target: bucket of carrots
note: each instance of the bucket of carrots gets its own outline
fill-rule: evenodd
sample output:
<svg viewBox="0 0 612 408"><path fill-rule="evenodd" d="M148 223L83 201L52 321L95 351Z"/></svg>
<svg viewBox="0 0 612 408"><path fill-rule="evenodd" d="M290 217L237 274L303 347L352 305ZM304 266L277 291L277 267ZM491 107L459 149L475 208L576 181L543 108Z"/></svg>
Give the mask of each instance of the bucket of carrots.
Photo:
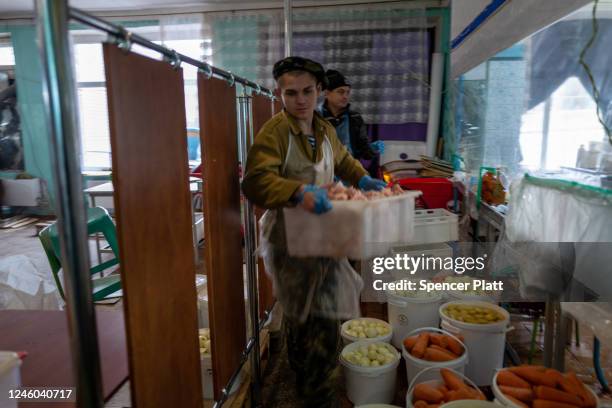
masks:
<svg viewBox="0 0 612 408"><path fill-rule="evenodd" d="M564 374L554 369L541 366L524 365L498 370L493 379L492 390L496 400L504 406L515 408L597 408L601 405L595 392L584 385L572 371Z"/></svg>
<svg viewBox="0 0 612 408"><path fill-rule="evenodd" d="M422 371L411 381L406 398L406 408L419 408L442 407L447 403L461 400L486 401L485 396L472 381L459 372L446 368L439 369L431 367ZM435 373L435 379L429 380L424 382L420 382L420 376L429 374L431 372Z"/></svg>
<svg viewBox="0 0 612 408"><path fill-rule="evenodd" d="M436 368L450 368L463 374L468 361L468 353L467 349L459 336L454 335L447 331L432 327L426 327L414 330L404 339L402 346L402 354L406 362L406 367L408 382L417 377L417 374L426 369L431 367ZM420 381L427 381L438 377L437 371L429 371L420 376Z"/></svg>

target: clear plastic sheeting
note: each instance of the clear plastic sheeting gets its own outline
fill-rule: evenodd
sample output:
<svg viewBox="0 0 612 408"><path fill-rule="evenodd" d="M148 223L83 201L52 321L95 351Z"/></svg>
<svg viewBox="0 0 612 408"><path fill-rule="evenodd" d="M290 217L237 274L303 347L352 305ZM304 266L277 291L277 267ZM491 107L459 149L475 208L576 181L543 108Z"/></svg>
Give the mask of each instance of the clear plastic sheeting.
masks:
<svg viewBox="0 0 612 408"><path fill-rule="evenodd" d="M608 302L593 302L589 303L577 302L561 302L562 311L569 314L575 319L588 327L599 340L604 344L612 344L612 303Z"/></svg>
<svg viewBox="0 0 612 408"><path fill-rule="evenodd" d="M571 280L574 264L572 259L567 259L567 252L557 243L510 242L505 236L497 243L491 259L491 266L494 276L500 277L506 275L517 275L519 279L519 292L521 297L525 299L542 300L551 295L559 296L567 291Z"/></svg>
<svg viewBox="0 0 612 408"><path fill-rule="evenodd" d="M605 147L611 146L602 122L612 127L612 55L608 51L612 35L612 1L600 0L597 10L597 33L590 42L593 34L592 1L574 13L568 14L585 1L534 2L516 1L508 2L478 30L453 52L453 71L459 69L456 63L457 53L461 53L464 47L475 47L486 53L470 60L470 70L461 75L451 83L450 93L454 114L445 124L445 157L462 161L464 170L477 175L480 166L503 167L510 178L519 177L526 171L578 166L578 150L592 152L593 159L581 167L608 172L612 156ZM520 37L506 36L502 41L498 35L509 33L506 26L492 23L503 20L504 24L521 18L514 28L522 29ZM541 19L540 31L525 39L521 24ZM554 15L560 20L544 29L544 17ZM504 46L491 54L484 50L489 42ZM482 37L487 30L496 30L488 36ZM534 18L523 14L530 9ZM515 9L516 15L506 14ZM591 47L585 51L587 43Z"/></svg>
<svg viewBox="0 0 612 408"><path fill-rule="evenodd" d="M536 177L528 175L513 184L511 188L509 206L510 210L506 218L506 232L510 241L515 242L531 241L542 242L612 242L612 190L597 187L568 180L558 179L559 174L554 174L553 177Z"/></svg>
<svg viewBox="0 0 612 408"><path fill-rule="evenodd" d="M461 44L453 50L451 57L452 65L451 73L454 78L460 75L504 49L588 3L590 0L562 0L548 1L514 0L507 1L492 15L485 21ZM461 30L458 26L466 27L473 22L472 14L475 18L479 13L464 3L470 3L474 0L453 0L453 15L455 9L468 8L470 14L458 13L464 19L453 18L453 33Z"/></svg>
<svg viewBox="0 0 612 408"><path fill-rule="evenodd" d="M23 255L17 255L0 259L0 310L12 309L27 310L60 310L62 302L55 284L50 276L46 276L38 270L29 258Z"/></svg>

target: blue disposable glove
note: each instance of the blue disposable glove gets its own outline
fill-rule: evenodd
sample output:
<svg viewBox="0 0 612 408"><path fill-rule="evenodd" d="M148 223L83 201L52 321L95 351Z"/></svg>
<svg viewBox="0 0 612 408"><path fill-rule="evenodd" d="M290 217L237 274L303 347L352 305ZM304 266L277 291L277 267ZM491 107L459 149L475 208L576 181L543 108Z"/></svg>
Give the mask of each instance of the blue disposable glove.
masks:
<svg viewBox="0 0 612 408"><path fill-rule="evenodd" d="M385 146L384 142L379 140L371 143L370 146L373 151L378 154L383 154L385 150Z"/></svg>
<svg viewBox="0 0 612 408"><path fill-rule="evenodd" d="M329 201L327 190L311 184L305 186L304 190L297 197L297 204L303 203L304 195L309 192L314 194L314 213L318 214L322 214L332 209L332 205L330 199Z"/></svg>
<svg viewBox="0 0 612 408"><path fill-rule="evenodd" d="M373 190L379 191L385 188L388 185L384 181L377 179L371 177L366 175L361 178L358 183L358 187L362 190L368 191Z"/></svg>

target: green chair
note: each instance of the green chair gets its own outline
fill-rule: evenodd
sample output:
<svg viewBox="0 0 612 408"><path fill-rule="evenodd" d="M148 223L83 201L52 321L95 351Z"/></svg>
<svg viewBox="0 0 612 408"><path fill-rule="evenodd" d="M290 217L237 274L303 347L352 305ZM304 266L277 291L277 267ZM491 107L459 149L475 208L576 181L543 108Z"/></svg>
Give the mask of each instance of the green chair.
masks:
<svg viewBox="0 0 612 408"><path fill-rule="evenodd" d="M116 257L94 266L90 270L91 276L102 271L119 264L119 257L118 244L115 226L107 210L101 207L96 207L92 208L88 208L87 229L88 235L102 233ZM56 222L40 231L39 237L50 264L54 279L61 296L65 299L62 283L59 277L58 273L61 266L59 241ZM116 274L92 280L93 288L93 300L96 301L102 300L108 297L116 297L116 294L121 288L120 274Z"/></svg>

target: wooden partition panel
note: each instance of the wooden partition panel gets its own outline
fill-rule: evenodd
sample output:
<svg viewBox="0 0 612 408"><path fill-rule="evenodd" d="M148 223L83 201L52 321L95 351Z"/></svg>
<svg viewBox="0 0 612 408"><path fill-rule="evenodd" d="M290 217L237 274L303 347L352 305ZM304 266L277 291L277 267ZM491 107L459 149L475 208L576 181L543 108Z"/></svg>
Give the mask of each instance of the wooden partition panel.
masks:
<svg viewBox="0 0 612 408"><path fill-rule="evenodd" d="M273 115L281 111L282 109L282 102L280 98L279 91L275 92L276 99L274 100L272 104L273 108L273 112L272 113Z"/></svg>
<svg viewBox="0 0 612 408"><path fill-rule="evenodd" d="M208 79L199 73L198 80L200 132L202 150L203 176L206 181L204 188L205 242L205 263L207 274L209 302L209 319L211 331L212 361L214 377L214 393L216 399L238 365L241 353L246 345L246 326L241 235L239 175L237 136L236 97L235 88L229 86L226 81L217 79Z"/></svg>
<svg viewBox="0 0 612 408"><path fill-rule="evenodd" d="M129 358L133 407L202 407L202 400L199 351L197 336L197 313L189 183L182 70L173 70L169 64L132 53L124 53L114 45L105 44L104 48L112 155L115 212L117 217Z"/></svg>
<svg viewBox="0 0 612 408"><path fill-rule="evenodd" d="M273 306L274 302L273 287L271 279L266 275L264 264L262 259L258 257L258 271L259 293L259 302L260 318L262 317L265 310L269 309ZM252 96L253 131L255 136L266 122L272 117L272 109L273 107L271 99L263 96ZM255 212L255 216L258 221L265 211L256 207Z"/></svg>

